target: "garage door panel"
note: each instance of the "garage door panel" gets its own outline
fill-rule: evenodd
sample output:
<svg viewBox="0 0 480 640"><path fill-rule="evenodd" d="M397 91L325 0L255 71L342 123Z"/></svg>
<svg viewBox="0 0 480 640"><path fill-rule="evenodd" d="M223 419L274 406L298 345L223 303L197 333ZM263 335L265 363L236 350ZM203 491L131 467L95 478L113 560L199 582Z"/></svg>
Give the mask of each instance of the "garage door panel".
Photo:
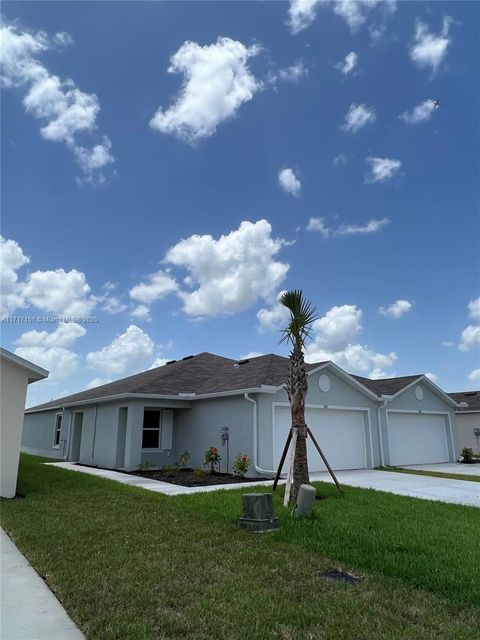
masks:
<svg viewBox="0 0 480 640"><path fill-rule="evenodd" d="M366 464L365 445L365 425L364 412L352 410L337 410L306 408L306 422L315 436L330 465L336 470L365 468ZM291 424L289 407L275 407L274 438L275 462L277 466ZM309 467L309 471L325 471L326 467L311 440L307 437L307 450Z"/></svg>
<svg viewBox="0 0 480 640"><path fill-rule="evenodd" d="M391 465L427 464L432 463L448 462L449 458L447 445L445 416L433 414L392 413L388 412L388 439Z"/></svg>

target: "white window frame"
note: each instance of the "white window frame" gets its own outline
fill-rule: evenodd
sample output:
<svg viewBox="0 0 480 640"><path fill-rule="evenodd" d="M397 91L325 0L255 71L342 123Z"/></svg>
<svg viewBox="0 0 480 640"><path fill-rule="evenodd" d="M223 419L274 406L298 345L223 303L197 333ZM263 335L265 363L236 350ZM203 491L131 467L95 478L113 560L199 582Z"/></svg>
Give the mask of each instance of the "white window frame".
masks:
<svg viewBox="0 0 480 640"><path fill-rule="evenodd" d="M142 443L143 445L143 431L158 431L158 447L151 447L145 448L142 446L142 452L160 452L164 450L161 447L162 432L163 414L163 410L152 407L144 407L144 415L146 411L154 411L159 413L159 424L158 428L149 427L145 428L142 422Z"/></svg>
<svg viewBox="0 0 480 640"><path fill-rule="evenodd" d="M56 413L55 416L54 428L53 439L53 445L52 445L54 449L59 449L60 447L63 418L63 413ZM56 444L57 435L58 433L58 444ZM60 418L60 421L57 419ZM59 427L58 425L59 422Z"/></svg>

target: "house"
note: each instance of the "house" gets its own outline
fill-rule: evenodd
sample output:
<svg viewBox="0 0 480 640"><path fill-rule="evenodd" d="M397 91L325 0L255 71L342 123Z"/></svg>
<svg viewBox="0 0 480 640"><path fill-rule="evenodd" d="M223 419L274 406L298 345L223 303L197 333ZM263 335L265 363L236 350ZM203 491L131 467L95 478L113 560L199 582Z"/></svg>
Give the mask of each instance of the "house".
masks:
<svg viewBox="0 0 480 640"><path fill-rule="evenodd" d="M450 393L449 395L457 402L458 406L455 412L459 447L459 451L466 447L471 448L477 453L480 453L480 391L469 391L465 392Z"/></svg>
<svg viewBox="0 0 480 640"><path fill-rule="evenodd" d="M273 354L238 361L208 353L200 353L139 374L28 409L25 416L23 451L114 469L133 470L146 463L159 467L173 464L186 448L191 454L190 465L202 467L204 451L211 446L219 447L222 457L222 470L230 469L236 453L247 454L253 460L252 474L270 475L275 472L290 426L290 411L284 386L289 360ZM454 461L458 452L455 419L456 402L424 375L377 380L351 375L331 361L306 365L309 385L306 412L307 421L334 469L372 468L377 466ZM309 443L309 464L312 471L324 470L324 465L315 449Z"/></svg>
<svg viewBox="0 0 480 640"><path fill-rule="evenodd" d="M48 371L4 349L0 348L0 449L0 493L2 497L11 498L15 497L22 432L24 416L27 385L36 381L44 379L48 376Z"/></svg>

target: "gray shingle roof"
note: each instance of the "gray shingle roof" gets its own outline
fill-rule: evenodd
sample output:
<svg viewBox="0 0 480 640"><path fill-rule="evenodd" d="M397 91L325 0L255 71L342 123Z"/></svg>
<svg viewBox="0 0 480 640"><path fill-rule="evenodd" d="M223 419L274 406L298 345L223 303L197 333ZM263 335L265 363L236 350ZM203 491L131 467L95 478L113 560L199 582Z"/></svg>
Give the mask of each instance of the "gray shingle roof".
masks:
<svg viewBox="0 0 480 640"><path fill-rule="evenodd" d="M355 375L351 376L353 377L370 390L379 396L384 395L393 395L423 375L422 373L417 375L405 376L402 377L379 379L374 380L360 376Z"/></svg>
<svg viewBox="0 0 480 640"><path fill-rule="evenodd" d="M289 358L270 354L242 361L238 361L205 352L181 360L97 387L29 408L28 411L41 410L67 405L72 403L97 399L122 394L143 394L176 395L184 393L193 393L197 395L220 393L240 389L258 388L262 385L280 386L285 382ZM308 371L319 364L306 364Z"/></svg>
<svg viewBox="0 0 480 640"><path fill-rule="evenodd" d="M461 406L456 409L456 411L480 411L480 391L468 391L466 392L455 392L447 394L458 404L467 402L468 406Z"/></svg>

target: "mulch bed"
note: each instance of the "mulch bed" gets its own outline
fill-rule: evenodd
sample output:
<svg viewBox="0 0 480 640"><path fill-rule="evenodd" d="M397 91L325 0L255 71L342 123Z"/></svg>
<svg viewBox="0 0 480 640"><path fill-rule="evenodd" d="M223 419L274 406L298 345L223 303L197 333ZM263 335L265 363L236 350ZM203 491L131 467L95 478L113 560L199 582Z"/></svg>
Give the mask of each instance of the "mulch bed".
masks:
<svg viewBox="0 0 480 640"><path fill-rule="evenodd" d="M130 472L134 475L184 486L190 487L216 485L229 484L247 482L256 482L264 480L268 480L268 478L252 478L236 476L232 474L220 473L213 473L208 472L206 476L199 476L194 474L194 470L190 468L171 470L141 470Z"/></svg>

